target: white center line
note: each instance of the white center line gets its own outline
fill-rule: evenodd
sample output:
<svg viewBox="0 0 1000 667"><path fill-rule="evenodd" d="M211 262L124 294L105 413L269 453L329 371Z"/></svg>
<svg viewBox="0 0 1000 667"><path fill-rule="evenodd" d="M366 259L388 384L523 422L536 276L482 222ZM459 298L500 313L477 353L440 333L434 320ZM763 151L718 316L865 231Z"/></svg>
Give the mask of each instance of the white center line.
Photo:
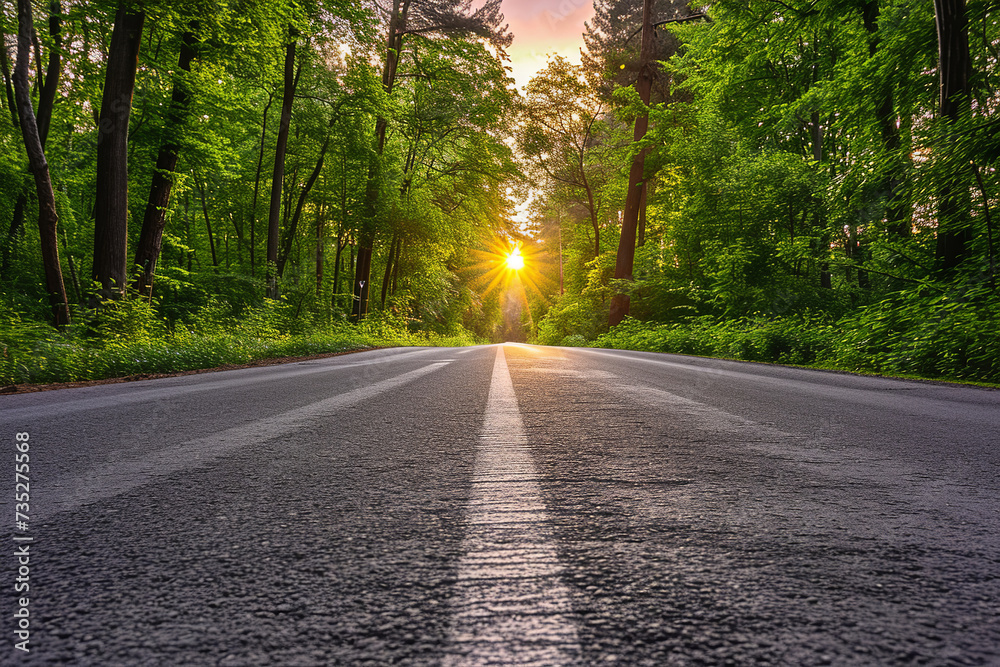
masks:
<svg viewBox="0 0 1000 667"><path fill-rule="evenodd" d="M559 562L540 487L538 473L531 456L502 346L498 345L483 428L479 440L467 516L467 530L464 542L464 556L458 565L456 602L449 650L442 665L563 665L577 662L580 655L579 639L573 622L569 591L559 578L563 569Z"/></svg>

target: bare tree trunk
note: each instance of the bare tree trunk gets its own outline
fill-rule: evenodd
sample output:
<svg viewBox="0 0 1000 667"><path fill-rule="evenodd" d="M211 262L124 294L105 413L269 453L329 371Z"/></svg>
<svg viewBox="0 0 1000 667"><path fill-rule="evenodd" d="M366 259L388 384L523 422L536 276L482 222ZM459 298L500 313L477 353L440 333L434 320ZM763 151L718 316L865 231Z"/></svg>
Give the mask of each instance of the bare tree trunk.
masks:
<svg viewBox="0 0 1000 667"><path fill-rule="evenodd" d="M338 234L334 265L334 274L333 293L331 299L331 305L335 310L339 305L339 294L341 267L341 261L342 251L346 245L346 241L342 242L339 234Z"/></svg>
<svg viewBox="0 0 1000 667"><path fill-rule="evenodd" d="M283 247L277 262L277 278L281 277L291 250L305 201L322 170L326 153L329 143L329 135L321 148L318 161L301 192L291 222L287 227Z"/></svg>
<svg viewBox="0 0 1000 667"><path fill-rule="evenodd" d="M202 183L197 180L197 175L195 175L195 182L199 190L203 213L206 225L210 246L213 267L218 267L218 263L213 232L207 206L207 201L205 192L205 188Z"/></svg>
<svg viewBox="0 0 1000 667"><path fill-rule="evenodd" d="M259 189L266 135L267 125L267 115L274 98L273 93L269 93L268 101L264 108L258 162L256 172L254 192L250 214L250 258L251 276L254 276L255 262L255 250L256 240L255 235L257 203L259 194Z"/></svg>
<svg viewBox="0 0 1000 667"><path fill-rule="evenodd" d="M316 295L320 296L324 274L324 207L321 203L317 208L316 219L316 252L315 256L316 274Z"/></svg>
<svg viewBox="0 0 1000 667"><path fill-rule="evenodd" d="M395 253L398 252L398 244L399 242L398 233L394 233L391 241L381 288L381 309L384 310L388 287L390 282L395 258Z"/></svg>
<svg viewBox="0 0 1000 667"><path fill-rule="evenodd" d="M396 293L399 268L401 264L402 252L402 244L403 240L401 237L397 244L396 256L392 273L390 294L394 295Z"/></svg>
<svg viewBox="0 0 1000 667"><path fill-rule="evenodd" d="M97 147L94 255L92 278L101 284L101 295L105 298L120 298L124 293L127 277L128 157L128 130L138 57L145 15L142 11L134 13L123 1L117 12L110 47L99 122Z"/></svg>
<svg viewBox="0 0 1000 667"><path fill-rule="evenodd" d="M47 74L39 98L36 122L43 151L46 145L49 126L58 82L61 72L61 3L53 0L50 4L49 30L55 47L49 51ZM15 205L6 243L3 248L0 264L0 278L6 277L9 268L10 254L22 228L29 187L26 180L18 195ZM16 129L20 126L7 59L6 44L0 46L0 55L8 96L8 101Z"/></svg>
<svg viewBox="0 0 1000 667"><path fill-rule="evenodd" d="M33 109L28 71L29 67L31 36L33 29L32 9L30 0L18 0L18 53L13 80L20 124L31 171L35 180L39 211L38 221L40 234L42 255L47 290L52 310L54 325L61 326L68 324L70 320L67 297L59 260L57 228L58 218L52 185L43 147Z"/></svg>
<svg viewBox="0 0 1000 667"><path fill-rule="evenodd" d="M134 263L139 270L135 285L137 291L148 295L151 291L156 265L161 251L162 237L166 222L166 214L174 181L173 175L178 159L180 147L177 138L183 124L189 103L188 83L179 74L174 82L170 106L164 129L165 140L161 145L152 179ZM190 72L195 53L197 23L192 21L191 29L183 34L178 65L180 71Z"/></svg>
<svg viewBox="0 0 1000 667"><path fill-rule="evenodd" d="M633 159L629 175L629 182L614 275L615 279L624 280L632 280L639 210L642 196L642 185L644 173L645 151L639 150ZM640 56L640 69L636 88L644 104L649 104L653 73L653 64L652 60L654 39L652 21L652 0L644 0L643 9L643 21ZM630 296L623 294L616 294L612 299L610 308L609 325L614 326L620 323L629 312ZM648 115L644 114L636 118L633 138L635 142L641 141L645 136L648 126Z"/></svg>
<svg viewBox="0 0 1000 667"><path fill-rule="evenodd" d="M969 112L971 63L965 0L934 0L939 50L940 108L941 117L948 126L953 125ZM972 237L969 222L970 197L968 187L964 184L961 176L966 171L956 167L944 178L940 190L936 255L939 266L944 272L954 268L963 260ZM943 149L945 162L954 162L954 157L950 153L955 150L950 140L946 139L946 145Z"/></svg>
<svg viewBox="0 0 1000 667"><path fill-rule="evenodd" d="M296 31L290 30L291 41L286 48L284 72L284 86L281 115L275 150L275 160L273 169L268 229L267 258L267 297L274 299L279 298L277 280L279 273L277 269L278 263L279 234L282 192L284 178L285 158L294 96L302 64L295 68Z"/></svg>

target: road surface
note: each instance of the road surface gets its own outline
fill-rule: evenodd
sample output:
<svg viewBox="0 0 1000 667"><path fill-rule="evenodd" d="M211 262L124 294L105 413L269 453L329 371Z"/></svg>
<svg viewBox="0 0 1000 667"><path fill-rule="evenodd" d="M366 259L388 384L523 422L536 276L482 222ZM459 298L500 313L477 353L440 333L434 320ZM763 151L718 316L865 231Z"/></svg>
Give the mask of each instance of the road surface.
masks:
<svg viewBox="0 0 1000 667"><path fill-rule="evenodd" d="M2 513L8 525L0 591L4 665L505 665L1000 664L1000 392L679 356L506 344L501 346L382 350L286 365L0 397ZM28 507L14 508L19 433L30 458Z"/></svg>

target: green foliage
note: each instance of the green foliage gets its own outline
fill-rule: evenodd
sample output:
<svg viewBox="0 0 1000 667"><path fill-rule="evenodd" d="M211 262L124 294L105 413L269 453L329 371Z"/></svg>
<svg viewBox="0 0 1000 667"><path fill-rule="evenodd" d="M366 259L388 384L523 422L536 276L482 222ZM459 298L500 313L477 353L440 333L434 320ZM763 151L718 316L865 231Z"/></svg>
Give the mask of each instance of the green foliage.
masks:
<svg viewBox="0 0 1000 667"><path fill-rule="evenodd" d="M243 364L274 357L297 356L394 346L435 345L457 346L483 343L482 339L458 327L443 336L428 332L410 332L402 318L387 315L374 317L357 326L342 324L304 329L292 314L293 304L269 300L233 319L229 305L213 299L197 313L194 327L178 326L170 332L157 317L153 308L138 299L103 309L89 329L81 325L62 333L22 317L16 310L6 306L0 312L0 384L61 382L144 375L208 368L230 364Z"/></svg>
<svg viewBox="0 0 1000 667"><path fill-rule="evenodd" d="M761 316L724 320L702 316L682 323L656 324L629 319L594 341L594 347L642 350L823 367L870 373L1000 383L1000 302L993 287L984 281L962 290L944 291L927 287L892 294L887 298L834 320L826 316L809 314L774 318Z"/></svg>

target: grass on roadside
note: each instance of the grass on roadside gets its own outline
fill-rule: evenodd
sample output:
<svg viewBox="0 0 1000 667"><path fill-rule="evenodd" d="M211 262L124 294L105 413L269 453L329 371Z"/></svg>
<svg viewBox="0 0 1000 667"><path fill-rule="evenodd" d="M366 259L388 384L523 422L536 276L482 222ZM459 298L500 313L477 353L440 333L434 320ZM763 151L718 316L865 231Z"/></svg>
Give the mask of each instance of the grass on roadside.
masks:
<svg viewBox="0 0 1000 667"><path fill-rule="evenodd" d="M45 325L21 318L11 311L0 312L4 320L0 324L0 385L81 381L201 369L230 364L243 364L269 358L332 353L380 347L409 346L464 346L483 342L463 330L451 336L409 331L404 320L388 317L374 317L357 326L343 322L306 327L283 316L280 305L272 304L244 313L240 318L204 317L193 326L178 326L170 329L140 302L133 301L108 310L100 320L74 326L63 333Z"/></svg>
<svg viewBox="0 0 1000 667"><path fill-rule="evenodd" d="M975 308L966 303L951 304L928 300L924 307L914 307L912 301L904 305L887 301L836 321L817 316L803 316L779 318L757 317L718 321L710 317L695 318L684 323L662 324L641 322L629 319L591 343L595 347L665 352L750 361L771 362L861 373L978 383L989 385L1000 385L1000 315L992 308Z"/></svg>

